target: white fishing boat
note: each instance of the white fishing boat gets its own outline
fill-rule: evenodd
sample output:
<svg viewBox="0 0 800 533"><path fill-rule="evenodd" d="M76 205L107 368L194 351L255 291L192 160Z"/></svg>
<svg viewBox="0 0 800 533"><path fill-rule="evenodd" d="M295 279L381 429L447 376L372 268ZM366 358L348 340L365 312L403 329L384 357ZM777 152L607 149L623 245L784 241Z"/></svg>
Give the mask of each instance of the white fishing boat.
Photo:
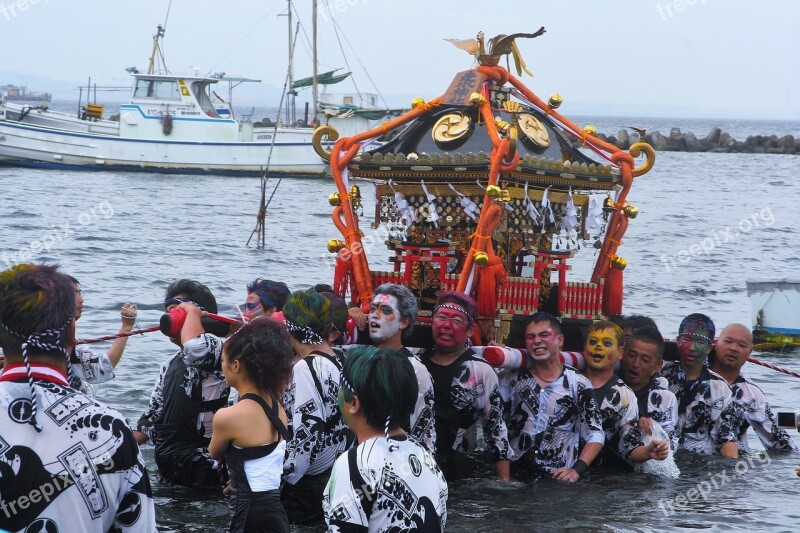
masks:
<svg viewBox="0 0 800 533"><path fill-rule="evenodd" d="M169 73L165 66L157 74L154 65L159 58L163 61L159 43L165 31L160 25L155 35L149 68L146 74L130 69L133 80L129 101L121 106L118 121L103 119L102 105L88 104L77 114L52 111L43 106L33 107L0 102L0 165L89 170L127 170L175 173L258 174L267 166L271 176L327 176L327 162L316 153L312 144L314 128L300 124L255 127L249 118L237 118L229 102L223 102L212 89L221 81L259 81ZM374 107L348 106L346 99L323 108L326 122L340 131L354 133L370 126L386 112ZM314 109L317 109L317 85L342 81L349 73L337 76L332 72L313 77ZM360 96L351 96L350 101L364 102ZM289 74L288 87L297 87Z"/></svg>
<svg viewBox="0 0 800 533"><path fill-rule="evenodd" d="M755 343L768 347L800 346L800 279L782 278L784 279L771 278L773 279L756 279L746 280L747 291L750 299Z"/></svg>

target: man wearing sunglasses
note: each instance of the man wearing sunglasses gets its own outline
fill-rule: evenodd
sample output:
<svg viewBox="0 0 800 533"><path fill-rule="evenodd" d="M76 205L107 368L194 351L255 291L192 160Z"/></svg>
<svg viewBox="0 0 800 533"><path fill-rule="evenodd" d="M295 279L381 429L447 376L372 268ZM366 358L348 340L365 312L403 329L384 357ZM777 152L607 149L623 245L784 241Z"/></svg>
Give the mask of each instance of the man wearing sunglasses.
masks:
<svg viewBox="0 0 800 533"><path fill-rule="evenodd" d="M230 391L221 369L222 339L205 332L201 323L202 311L217 313L217 301L207 286L193 280L182 279L168 285L164 305L167 312L177 307L182 308L187 314L178 338L169 339L181 349L162 365L151 396L149 407L140 418L134 433L139 444L152 440L155 447L155 458L161 482L171 485L182 485L200 489L221 489L220 479L207 450L211 435L213 416L218 409L227 405Z"/></svg>
<svg viewBox="0 0 800 533"><path fill-rule="evenodd" d="M677 430L681 449L704 454L718 454L732 458L738 458L735 429L739 424L731 392L725 380L708 367L708 356L712 349L715 330L714 322L706 315L695 313L684 318L680 325L677 339L680 361L664 362L661 371L662 376L668 381L670 390L675 394L679 402Z"/></svg>

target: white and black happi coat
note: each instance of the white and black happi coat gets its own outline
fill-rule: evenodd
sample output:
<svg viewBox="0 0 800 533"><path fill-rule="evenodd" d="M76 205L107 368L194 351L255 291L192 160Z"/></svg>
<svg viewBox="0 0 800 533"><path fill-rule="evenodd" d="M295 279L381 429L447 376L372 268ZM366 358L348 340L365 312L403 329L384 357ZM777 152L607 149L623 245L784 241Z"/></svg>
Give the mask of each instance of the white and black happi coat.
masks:
<svg viewBox="0 0 800 533"><path fill-rule="evenodd" d="M155 512L147 470L127 421L120 413L99 403L68 385L65 375L52 366L31 364L36 394L36 420L43 428L39 433L30 422L32 414L32 396L24 365L8 365L0 376L0 528L11 531L156 532Z"/></svg>
<svg viewBox="0 0 800 533"><path fill-rule="evenodd" d="M546 472L552 472L559 468L571 468L579 456L581 443L604 443L605 438L599 413L590 381L568 365L563 365L561 375L545 387L541 387L527 369L500 371L500 389L508 411L507 418L509 437L515 460L527 453L534 454L533 461L538 468Z"/></svg>
<svg viewBox="0 0 800 533"><path fill-rule="evenodd" d="M447 483L433 456L412 437L404 435L396 437L372 437L338 458L335 464L323 497L323 507L329 532L350 533L368 533L413 531L424 533L436 533L444 531L447 515L446 506L448 495Z"/></svg>
<svg viewBox="0 0 800 533"><path fill-rule="evenodd" d="M797 446L786 431L778 427L776 420L764 393L749 377L741 373L734 382L730 385L734 407L737 413L738 424L735 430L739 452L749 452L749 447L747 437L747 428L752 427L763 445L768 450L778 450L787 451L798 450Z"/></svg>

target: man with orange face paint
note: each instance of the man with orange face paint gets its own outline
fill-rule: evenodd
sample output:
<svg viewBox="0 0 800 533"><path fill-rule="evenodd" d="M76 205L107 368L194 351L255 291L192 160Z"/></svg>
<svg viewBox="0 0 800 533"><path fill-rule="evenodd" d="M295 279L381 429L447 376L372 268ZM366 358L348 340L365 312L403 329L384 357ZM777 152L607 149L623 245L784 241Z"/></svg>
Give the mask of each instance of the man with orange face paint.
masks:
<svg viewBox="0 0 800 533"><path fill-rule="evenodd" d="M614 462L610 454L617 454L622 459L631 463L641 463L651 459L662 460L668 456L669 445L666 441L654 440L648 445L644 445L642 434L638 426L638 403L634 393L614 372L615 366L622 358L622 346L624 331L617 325L607 321L596 321L588 329L584 355L586 366L584 374L592 384L595 400L599 409L605 436L604 456Z"/></svg>
<svg viewBox="0 0 800 533"><path fill-rule="evenodd" d="M715 330L714 324L708 316L697 313L687 316L681 323L677 339L680 361L664 363L661 370L662 376L668 380L670 390L676 395L679 402L679 438L680 448L695 452L709 454L718 453L726 457L738 458L735 430L739 425L738 418L732 399L732 394L727 382L708 367L708 356L712 349Z"/></svg>
<svg viewBox="0 0 800 533"><path fill-rule="evenodd" d="M562 363L560 353L564 338L559 320L545 312L538 312L529 318L525 331L526 348L534 366L530 369L506 369L500 373L500 390L508 409L507 422L510 442L515 458L511 468L515 477L526 480L545 475L557 480L575 482L581 477L603 448L604 436L600 416L592 392L591 383L573 368Z"/></svg>

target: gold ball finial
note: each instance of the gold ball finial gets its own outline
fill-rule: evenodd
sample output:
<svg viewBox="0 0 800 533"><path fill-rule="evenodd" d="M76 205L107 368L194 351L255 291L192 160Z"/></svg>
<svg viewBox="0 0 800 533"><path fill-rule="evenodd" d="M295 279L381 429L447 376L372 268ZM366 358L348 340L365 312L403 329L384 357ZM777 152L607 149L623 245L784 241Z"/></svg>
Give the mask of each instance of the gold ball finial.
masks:
<svg viewBox="0 0 800 533"><path fill-rule="evenodd" d="M411 105L412 109L416 109L420 107L422 107L427 104L426 103L424 99L420 97L417 97L412 100Z"/></svg>
<svg viewBox="0 0 800 533"><path fill-rule="evenodd" d="M597 133L597 128L593 125L586 125L583 129L584 134L595 136Z"/></svg>
<svg viewBox="0 0 800 533"><path fill-rule="evenodd" d="M611 256L610 267L621 271L625 269L628 263L626 259L622 257L618 256Z"/></svg>
<svg viewBox="0 0 800 533"><path fill-rule="evenodd" d="M338 192L334 192L336 193L333 193L328 196L328 200L330 205L335 207L341 205L341 200L340 196Z"/></svg>
<svg viewBox="0 0 800 533"><path fill-rule="evenodd" d="M502 190L499 186L495 185L489 185L486 189L486 193L489 197L494 199L499 198L502 196Z"/></svg>
<svg viewBox="0 0 800 533"><path fill-rule="evenodd" d="M482 94L477 92L473 92L470 96L470 104L476 107L480 107L486 103L486 98Z"/></svg>
<svg viewBox="0 0 800 533"><path fill-rule="evenodd" d="M638 208L630 204L626 203L624 207L623 206L623 211L624 215L630 219L634 219L638 216L639 212Z"/></svg>
<svg viewBox="0 0 800 533"><path fill-rule="evenodd" d="M484 252L476 252L474 255L474 262L479 266L484 266L488 264L489 260L488 254Z"/></svg>
<svg viewBox="0 0 800 533"><path fill-rule="evenodd" d="M560 107L560 106L563 102L562 96L558 93L553 93L550 97L548 103L549 107L552 109L556 109Z"/></svg>
<svg viewBox="0 0 800 533"><path fill-rule="evenodd" d="M327 244L327 248L330 253L337 253L346 246L345 242L337 239L330 239Z"/></svg>

